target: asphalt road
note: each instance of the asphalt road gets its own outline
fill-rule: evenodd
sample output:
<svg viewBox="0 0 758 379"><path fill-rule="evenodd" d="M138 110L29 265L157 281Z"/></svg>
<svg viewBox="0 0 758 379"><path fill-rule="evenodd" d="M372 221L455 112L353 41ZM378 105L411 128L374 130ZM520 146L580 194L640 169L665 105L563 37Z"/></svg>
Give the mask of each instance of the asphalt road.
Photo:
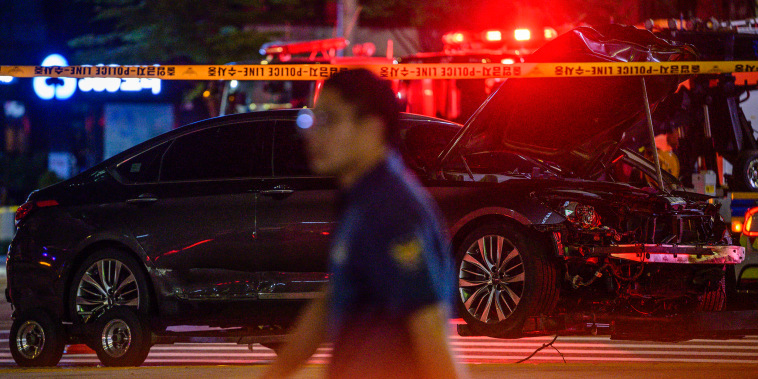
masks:
<svg viewBox="0 0 758 379"><path fill-rule="evenodd" d="M457 359L464 364L472 378L564 378L568 377L597 378L758 378L758 336L729 340L695 340L677 343L668 343L637 341L613 341L603 336L560 337L552 346L542 350L525 363L515 363L551 341L552 337L539 337L514 340L504 340L482 337L461 337L454 333L454 323L451 323L451 344ZM245 345L227 344L189 344L157 345L153 347L144 365L138 368L101 368L94 353L66 353L57 368L43 369L19 369L11 358L8 343L11 307L4 301L0 301L0 378L66 378L70 377L155 378L219 377L226 378L256 377L276 357L272 351L256 344L252 352ZM329 348L324 348L319 351L294 378L317 378L323 376L325 364L329 357ZM4 267L0 265L0 289L6 288Z"/></svg>

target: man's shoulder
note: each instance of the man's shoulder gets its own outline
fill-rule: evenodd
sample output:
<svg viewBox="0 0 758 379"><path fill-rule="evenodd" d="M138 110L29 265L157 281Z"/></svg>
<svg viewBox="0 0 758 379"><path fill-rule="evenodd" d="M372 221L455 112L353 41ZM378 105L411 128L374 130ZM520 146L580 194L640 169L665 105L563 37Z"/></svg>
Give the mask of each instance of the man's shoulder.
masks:
<svg viewBox="0 0 758 379"><path fill-rule="evenodd" d="M388 213L401 217L411 219L415 217L430 217L430 197L424 188L409 175L405 173L393 172L390 177L383 181L376 189L375 200L378 200L379 206Z"/></svg>

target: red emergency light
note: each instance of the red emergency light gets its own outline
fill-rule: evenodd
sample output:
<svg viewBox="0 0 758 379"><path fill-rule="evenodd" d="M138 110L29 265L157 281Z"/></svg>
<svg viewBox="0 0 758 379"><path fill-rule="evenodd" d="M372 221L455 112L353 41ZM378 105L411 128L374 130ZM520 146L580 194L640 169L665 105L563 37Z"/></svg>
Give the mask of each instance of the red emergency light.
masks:
<svg viewBox="0 0 758 379"><path fill-rule="evenodd" d="M553 28L549 27L545 27L543 31L545 40L549 40L553 39L557 37L557 31Z"/></svg>
<svg viewBox="0 0 758 379"><path fill-rule="evenodd" d="M445 50L457 50L470 51L484 49L494 50L501 49L524 49L528 47L536 47L541 43L553 39L558 36L556 30L551 27L545 27L541 29L520 28L518 29L492 29L480 31L452 31L443 35L442 40L445 45Z"/></svg>
<svg viewBox="0 0 758 379"><path fill-rule="evenodd" d="M531 39L531 33L529 29L516 29L514 32L514 39L517 41L527 41Z"/></svg>
<svg viewBox="0 0 758 379"><path fill-rule="evenodd" d="M446 33L442 38L444 43L450 45L460 45L467 42L471 42L468 33L462 32L454 32Z"/></svg>
<svg viewBox="0 0 758 379"><path fill-rule="evenodd" d="M753 207L746 212L744 220L744 226L742 229L742 233L747 237L758 237L758 225L754 225L758 220L754 222L753 218L758 216L754 216L758 213L758 207Z"/></svg>
<svg viewBox="0 0 758 379"><path fill-rule="evenodd" d="M287 43L288 44L272 45L265 49L265 55L278 55L285 56L297 54L303 54L307 53L314 55L321 51L326 57L329 51L334 51L343 49L348 46L349 42L344 38L334 38L330 39L327 39L311 41Z"/></svg>
<svg viewBox="0 0 758 379"><path fill-rule="evenodd" d="M501 41L502 39L502 35L501 31L497 30L491 30L485 32L485 39L488 41Z"/></svg>

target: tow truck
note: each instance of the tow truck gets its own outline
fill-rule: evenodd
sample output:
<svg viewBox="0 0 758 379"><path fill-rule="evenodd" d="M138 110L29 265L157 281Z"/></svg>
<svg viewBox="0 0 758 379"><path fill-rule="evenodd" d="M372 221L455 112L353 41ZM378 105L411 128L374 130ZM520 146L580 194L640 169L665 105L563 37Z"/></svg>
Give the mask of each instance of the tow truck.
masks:
<svg viewBox="0 0 758 379"><path fill-rule="evenodd" d="M723 198L714 200L722 203L724 218L730 218L733 238L738 240L747 248L746 259L737 269L737 277L748 277L752 266L758 271L758 254L753 247L758 231L746 230L745 226L755 213L752 209L758 205L758 133L749 119L758 116L758 106L750 106L752 96L758 88L758 73L733 73L729 74L702 74L694 76L680 89L667 105L668 115L660 121L665 127L679 129L680 157L683 179L687 185L691 174L696 177L706 175L707 170L719 173L714 176L717 180L707 186L701 186L701 192L713 196L717 195L714 185L723 189ZM673 19L669 20L648 20L643 26L663 39L685 43L696 47L703 61L758 61L758 19L738 20L734 21Z"/></svg>

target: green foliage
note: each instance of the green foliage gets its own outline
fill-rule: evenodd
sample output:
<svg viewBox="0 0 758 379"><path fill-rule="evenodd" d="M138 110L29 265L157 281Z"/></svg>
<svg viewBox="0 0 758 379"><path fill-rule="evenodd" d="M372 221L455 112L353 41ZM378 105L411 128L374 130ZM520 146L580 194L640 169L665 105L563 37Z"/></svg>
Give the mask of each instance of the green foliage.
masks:
<svg viewBox="0 0 758 379"><path fill-rule="evenodd" d="M79 0L95 8L95 15L92 24L109 25L107 33L82 35L69 41L69 46L76 52L73 59L76 64L107 63L134 64L165 63L179 61L201 64L222 64L227 62L259 58L258 51L260 45L274 37L268 34L258 33L245 27L263 19L268 7L260 0L225 0L205 1L181 0ZM292 0L274 1L286 9ZM280 11L278 18L283 19Z"/></svg>
<svg viewBox="0 0 758 379"><path fill-rule="evenodd" d="M8 204L22 204L31 190L39 188L39 179L47 169L47 152L38 152L33 154L6 154L0 155L0 176L9 193Z"/></svg>
<svg viewBox="0 0 758 379"><path fill-rule="evenodd" d="M417 1L411 0L360 0L361 12L361 23L365 25L384 26L404 26L434 28L447 28L459 21L467 22L461 16L467 14L469 10L473 8L470 1L460 0Z"/></svg>

